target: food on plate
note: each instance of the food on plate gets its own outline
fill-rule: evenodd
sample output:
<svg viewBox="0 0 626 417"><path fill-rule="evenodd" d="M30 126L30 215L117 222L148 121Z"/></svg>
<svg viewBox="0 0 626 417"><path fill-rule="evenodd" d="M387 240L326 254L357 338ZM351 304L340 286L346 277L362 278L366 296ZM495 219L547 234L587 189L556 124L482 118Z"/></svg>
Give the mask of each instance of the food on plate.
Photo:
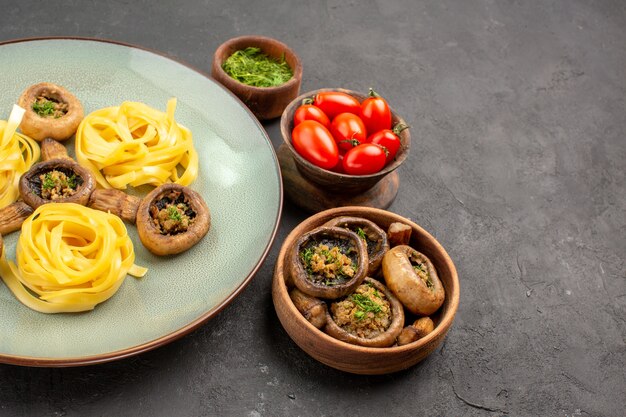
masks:
<svg viewBox="0 0 626 417"><path fill-rule="evenodd" d="M8 121L0 120L0 209L8 206L16 201L19 195L18 188L19 178L40 158L40 149L38 143L29 137L16 132L25 112L21 107L14 105L9 117Z"/></svg>
<svg viewBox="0 0 626 417"><path fill-rule="evenodd" d="M19 184L19 192L23 201L35 209L44 204L52 202L64 203L71 202L83 205L87 205L91 192L96 188L95 180L91 172L70 159L62 158L53 159L35 164L30 170L21 177Z"/></svg>
<svg viewBox="0 0 626 417"><path fill-rule="evenodd" d="M314 326L319 329L323 328L325 326L327 319L327 308L326 303L318 298L310 296L302 292L298 288L293 288L289 293L291 299L298 311Z"/></svg>
<svg viewBox="0 0 626 417"><path fill-rule="evenodd" d="M23 201L20 200L0 209L0 234L6 235L20 229L23 222L33 213L34 209Z"/></svg>
<svg viewBox="0 0 626 417"><path fill-rule="evenodd" d="M363 143L347 151L343 158L343 168L345 172L351 175L368 175L377 173L386 165L386 150L381 146L369 143Z"/></svg>
<svg viewBox="0 0 626 417"><path fill-rule="evenodd" d="M363 122L368 132L373 133L382 130L391 129L392 118L390 109L387 101L370 88L369 90L368 97L360 105L359 117Z"/></svg>
<svg viewBox="0 0 626 417"><path fill-rule="evenodd" d="M157 255L168 255L180 253L190 248L203 238L208 232L211 223L209 208L199 194L187 187L176 184L169 183L152 190L141 202L137 211L136 223L141 241L151 252Z"/></svg>
<svg viewBox="0 0 626 417"><path fill-rule="evenodd" d="M76 135L75 149L77 161L93 173L99 186L106 188L126 189L128 185L135 187L147 184L157 186L170 182L188 186L196 179L198 172L198 155L194 147L191 131L175 121L174 116L176 105L176 98L168 101L165 113L138 102L124 102L119 106L109 107L97 110L86 116L79 126Z"/></svg>
<svg viewBox="0 0 626 417"><path fill-rule="evenodd" d="M244 49L236 51L222 63L222 69L232 78L244 84L256 87L275 87L283 84L290 80L293 76L293 72L286 61L284 56L280 59L276 59L265 54L257 47L248 47Z"/></svg>
<svg viewBox="0 0 626 417"><path fill-rule="evenodd" d="M434 266L430 260L423 254L406 245L392 247L383 257L382 268L385 281L388 287L407 309L414 314L428 316L438 310L444 302L445 292Z"/></svg>
<svg viewBox="0 0 626 417"><path fill-rule="evenodd" d="M383 256L389 249L389 245L387 239L387 234L377 225L373 222L365 218L346 216L340 216L328 221L324 226L346 228L356 233L366 244L369 263L367 274L369 276L375 276L381 264Z"/></svg>
<svg viewBox="0 0 626 417"><path fill-rule="evenodd" d="M340 340L356 345L372 347L388 347L395 343L396 339L402 330L404 322L404 311L401 303L385 286L378 281L371 278L365 278L364 282L357 287L353 293L332 303L327 314L327 322L325 328L326 333Z"/></svg>
<svg viewBox="0 0 626 417"><path fill-rule="evenodd" d="M68 140L75 132L84 115L82 105L78 99L64 87L48 82L43 82L28 87L18 99L18 105L26 110L20 126L23 133L35 139L40 141L48 137L60 141Z"/></svg>
<svg viewBox="0 0 626 417"><path fill-rule="evenodd" d="M309 98L308 99L304 99L302 105L298 107L294 113L294 127L306 120L313 120L318 122L328 129L330 128L330 121L327 115L319 108L312 104L313 100Z"/></svg>
<svg viewBox="0 0 626 417"><path fill-rule="evenodd" d="M389 164L395 157L402 145L399 136L401 132L410 127L399 122L393 129L386 129L377 131L369 136L365 141L366 142L378 145L386 149L386 164Z"/></svg>
<svg viewBox="0 0 626 417"><path fill-rule="evenodd" d="M432 320L428 317L422 317L417 319L413 324L405 327L397 338L397 344L400 346L408 344L418 340L424 337L430 333L434 330L434 324Z"/></svg>
<svg viewBox="0 0 626 417"><path fill-rule="evenodd" d="M135 224L138 210L141 200L139 197L127 194L119 190L113 189L95 189L91 194L87 205L91 208L116 215L126 222L133 224Z"/></svg>
<svg viewBox="0 0 626 417"><path fill-rule="evenodd" d="M362 120L356 115L352 113L341 113L334 118L331 123L330 131L338 145L339 149L346 151L351 149L356 146L365 141L367 137L367 130Z"/></svg>
<svg viewBox="0 0 626 417"><path fill-rule="evenodd" d="M339 153L337 145L332 135L328 129L318 122L313 120L305 120L299 124L293 129L292 136L292 142L294 147L299 154L308 161L315 165L325 169L331 169L336 165L339 159Z"/></svg>
<svg viewBox="0 0 626 417"><path fill-rule="evenodd" d="M338 115L346 112L358 115L360 111L360 103L358 99L346 93L337 91L324 91L326 92L321 92L315 95L313 99L313 104L324 112L331 121L333 119Z"/></svg>
<svg viewBox="0 0 626 417"><path fill-rule="evenodd" d="M23 224L16 250L16 262L7 261L4 253L0 260L0 273L5 283L20 302L34 310L45 313L75 312L91 310L98 304L112 297L123 282L127 274L137 277L143 277L148 270L134 265L135 254L132 242L121 219L114 215L98 211L73 203L51 203L40 206Z"/></svg>
<svg viewBox="0 0 626 417"><path fill-rule="evenodd" d="M290 273L296 287L307 295L327 299L336 299L352 292L365 278L368 267L368 258L366 244L356 233L343 228L322 226L302 235L296 242L291 250L289 263Z"/></svg>
<svg viewBox="0 0 626 417"><path fill-rule="evenodd" d="M395 222L390 224L387 231L387 235L390 246L393 247L400 245L409 245L412 232L412 227L404 223L399 222Z"/></svg>
<svg viewBox="0 0 626 417"><path fill-rule="evenodd" d="M52 159L68 159L74 162L76 162L68 155L66 147L61 143L54 140L50 138L45 138L41 143L41 160L46 161Z"/></svg>

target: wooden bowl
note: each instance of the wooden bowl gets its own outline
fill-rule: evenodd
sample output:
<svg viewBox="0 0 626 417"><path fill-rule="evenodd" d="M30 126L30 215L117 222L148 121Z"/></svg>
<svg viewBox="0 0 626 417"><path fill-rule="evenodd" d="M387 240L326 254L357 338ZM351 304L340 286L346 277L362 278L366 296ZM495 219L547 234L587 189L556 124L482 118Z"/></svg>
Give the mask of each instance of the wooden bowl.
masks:
<svg viewBox="0 0 626 417"><path fill-rule="evenodd" d="M230 39L218 47L214 54L211 73L212 77L234 93L254 114L260 121L279 117L287 106L299 93L302 77L302 67L300 59L293 50L280 41L267 37L250 35ZM244 84L232 78L222 68L223 62L235 52L248 47L258 47L268 56L279 59L284 57L293 72L293 77L282 85L274 87L255 87Z"/></svg>
<svg viewBox="0 0 626 417"><path fill-rule="evenodd" d="M299 172L306 178L330 192L345 194L360 194L376 185L380 180L398 168L408 156L410 148L410 129L403 130L399 135L402 145L393 162L377 173L368 175L351 175L338 173L321 168L309 162L298 153L292 145L291 136L294 126L293 120L295 111L302 103L304 99L313 97L318 93L330 91L338 91L346 93L355 97L361 102L367 98L367 94L344 89L323 88L303 94L295 99L287 106L282 115L280 125L284 143L292 155ZM392 127L399 123L406 124L404 120L392 109Z"/></svg>
<svg viewBox="0 0 626 417"><path fill-rule="evenodd" d="M280 250L275 268L272 287L273 302L278 318L289 335L299 347L315 359L329 366L346 372L370 375L392 373L411 367L425 358L440 345L453 322L459 303L460 289L456 269L448 254L435 238L419 226L404 217L381 209L354 206L330 209L313 215L298 225L286 238ZM366 218L376 223L385 231L392 222L402 222L412 227L411 246L428 256L436 267L446 292L446 298L441 308L431 317L435 324L435 330L423 338L407 345L384 348L363 347L346 343L333 338L315 327L304 318L291 301L288 293L291 288L289 281L287 259L289 251L299 236L338 216L353 216ZM407 320L406 325L411 323Z"/></svg>

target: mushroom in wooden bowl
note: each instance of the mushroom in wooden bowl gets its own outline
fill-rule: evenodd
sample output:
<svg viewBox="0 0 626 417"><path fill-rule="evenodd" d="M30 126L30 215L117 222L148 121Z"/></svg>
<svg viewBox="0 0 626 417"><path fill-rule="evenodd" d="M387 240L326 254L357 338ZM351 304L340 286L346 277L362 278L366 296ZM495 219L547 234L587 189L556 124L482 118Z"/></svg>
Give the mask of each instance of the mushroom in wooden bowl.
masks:
<svg viewBox="0 0 626 417"><path fill-rule="evenodd" d="M302 77L302 64L296 53L286 45L278 40L263 36L247 35L228 40L218 47L213 56L211 75L215 79L238 97L252 112L260 120L272 119L280 116L285 108L299 93Z"/></svg>
<svg viewBox="0 0 626 417"><path fill-rule="evenodd" d="M336 369L357 374L383 374L395 372L411 367L425 358L441 344L452 324L458 307L460 294L458 277L454 264L445 250L433 236L413 222L395 213L374 208L352 206L331 209L315 214L301 223L287 236L280 250L274 272L272 291L273 302L279 320L293 341L315 359ZM439 308L428 316L413 313L404 304L400 314L396 314L400 298L386 285L387 277L368 277L355 292L340 299L324 299L303 293L296 287L290 274L290 252L301 236L340 216L347 216L363 218L373 222L392 235L390 241L397 245L403 244L416 249L431 263L438 275L418 274L423 265L416 261L415 276L425 288L442 287L445 293ZM399 232L401 236L400 243L397 238ZM423 326L426 321L432 326ZM399 224L400 232L395 231Z"/></svg>

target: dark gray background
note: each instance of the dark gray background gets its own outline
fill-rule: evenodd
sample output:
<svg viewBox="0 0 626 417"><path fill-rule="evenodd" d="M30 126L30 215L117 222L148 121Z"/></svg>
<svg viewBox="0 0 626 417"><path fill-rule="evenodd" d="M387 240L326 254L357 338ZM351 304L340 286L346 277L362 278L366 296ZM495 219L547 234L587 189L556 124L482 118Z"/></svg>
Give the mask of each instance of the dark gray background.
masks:
<svg viewBox="0 0 626 417"><path fill-rule="evenodd" d="M412 153L400 170L400 192L390 210L413 219L436 236L456 262L461 282L461 301L456 320L443 346L424 362L402 373L376 377L354 376L330 369L310 358L293 343L277 321L270 297L272 270L282 239L307 215L286 201L282 222L272 250L254 280L232 304L196 332L169 345L132 358L98 366L67 369L32 369L0 364L0 416L335 416L339 415L448 416L474 415L553 416L621 416L626 409L626 3L622 1L497 1L493 0L371 1L187 1L176 5L160 1L76 1L3 2L0 14L0 39L58 35L108 38L152 48L208 72L213 51L228 38L244 34L262 34L280 39L298 51L304 66L303 92L323 87L342 87L365 91L371 86L384 95L412 126ZM281 141L277 120L264 124L275 146Z"/></svg>

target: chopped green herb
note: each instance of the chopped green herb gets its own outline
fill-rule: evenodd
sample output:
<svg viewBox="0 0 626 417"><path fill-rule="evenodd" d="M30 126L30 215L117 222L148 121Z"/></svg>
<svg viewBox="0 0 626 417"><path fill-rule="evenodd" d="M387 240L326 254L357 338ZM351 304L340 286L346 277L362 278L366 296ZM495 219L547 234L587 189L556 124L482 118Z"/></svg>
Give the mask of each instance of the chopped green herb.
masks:
<svg viewBox="0 0 626 417"><path fill-rule="evenodd" d="M356 234L357 232L357 234L361 239L365 241L368 240L365 238L367 238L366 234L362 228L357 228Z"/></svg>
<svg viewBox="0 0 626 417"><path fill-rule="evenodd" d="M300 256L304 265L307 267L309 267L311 263L311 259L314 253L313 249L310 247L300 252Z"/></svg>
<svg viewBox="0 0 626 417"><path fill-rule="evenodd" d="M283 84L293 77L293 73L283 56L281 60L274 59L261 52L260 48L253 47L249 47L242 50L236 51L223 63L222 67L227 74L238 81L250 86L261 87L271 87Z"/></svg>
<svg viewBox="0 0 626 417"><path fill-rule="evenodd" d="M37 101L33 102L32 108L34 112L43 117L50 116L54 115L55 107L55 103L49 100L45 100L41 102Z"/></svg>
<svg viewBox="0 0 626 417"><path fill-rule="evenodd" d="M44 174L44 179L42 184L42 188L45 190L49 190L55 188L56 184L56 183L52 177L52 172L48 172Z"/></svg>
<svg viewBox="0 0 626 417"><path fill-rule="evenodd" d="M177 221L181 221L182 219L181 215L177 207L173 205L169 205L167 209L167 212L169 219Z"/></svg>
<svg viewBox="0 0 626 417"><path fill-rule="evenodd" d="M358 320L362 320L365 316L365 312L360 310L358 310L354 313L354 317L358 319Z"/></svg>
<svg viewBox="0 0 626 417"><path fill-rule="evenodd" d="M65 185L70 188L75 189L76 189L77 183L77 179L75 174L71 174L69 177L65 177L67 178Z"/></svg>
<svg viewBox="0 0 626 417"><path fill-rule="evenodd" d="M369 312L378 313L382 310L381 305L375 302L368 297L362 294L354 294L349 297L359 309L364 312Z"/></svg>

